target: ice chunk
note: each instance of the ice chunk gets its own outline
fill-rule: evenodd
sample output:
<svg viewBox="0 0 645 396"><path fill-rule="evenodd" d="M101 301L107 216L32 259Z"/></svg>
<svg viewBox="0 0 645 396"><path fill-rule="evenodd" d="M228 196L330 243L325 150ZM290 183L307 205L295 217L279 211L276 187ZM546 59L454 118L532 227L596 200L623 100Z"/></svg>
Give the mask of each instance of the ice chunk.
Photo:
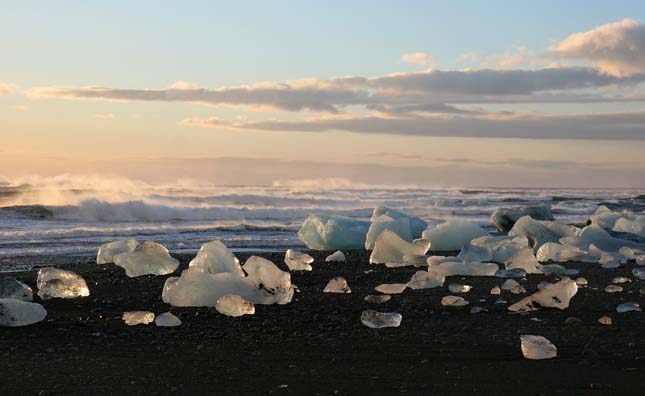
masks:
<svg viewBox="0 0 645 396"><path fill-rule="evenodd" d="M462 297L451 295L442 298L441 303L444 306L458 307L467 305L470 303Z"/></svg>
<svg viewBox="0 0 645 396"><path fill-rule="evenodd" d="M167 279L162 293L163 301L174 306L215 306L219 298L228 294L236 294L255 304L285 304L290 302L293 296L294 288L291 283L290 274L281 270L270 261L256 256L251 256L242 267L249 276L243 277L236 274L229 273L209 274L190 268L182 272L181 277L171 277Z"/></svg>
<svg viewBox="0 0 645 396"><path fill-rule="evenodd" d="M376 240L381 233L386 230L390 231L398 235L403 240L410 242L414 239L411 232L410 223L408 218L401 218L396 220L386 215L382 215L375 219L371 224L366 237L365 248L367 250L373 250Z"/></svg>
<svg viewBox="0 0 645 396"><path fill-rule="evenodd" d="M645 255L640 255L635 258L635 260L637 265L645 266Z"/></svg>
<svg viewBox="0 0 645 396"><path fill-rule="evenodd" d="M323 291L325 293L345 293L343 294L351 293L351 290L346 279L342 277L335 277L328 282Z"/></svg>
<svg viewBox="0 0 645 396"><path fill-rule="evenodd" d="M609 285L605 287L605 292L610 293L622 292L623 291L623 287L616 285Z"/></svg>
<svg viewBox="0 0 645 396"><path fill-rule="evenodd" d="M634 268L632 271L633 275L640 280L645 280L645 269L641 268Z"/></svg>
<svg viewBox="0 0 645 396"><path fill-rule="evenodd" d="M403 292L406 288L408 286L405 284L397 283L393 283L391 284L382 284L375 287L375 290L384 294L399 294Z"/></svg>
<svg viewBox="0 0 645 396"><path fill-rule="evenodd" d="M518 252L505 263L507 269L521 268L530 274L536 274L543 273L542 268L535 256L534 256L532 248L524 248Z"/></svg>
<svg viewBox="0 0 645 396"><path fill-rule="evenodd" d="M539 262L548 262L546 261L561 262L574 261L583 259L587 253L577 247L564 245L553 242L548 242L544 244L537 250L536 257Z"/></svg>
<svg viewBox="0 0 645 396"><path fill-rule="evenodd" d="M475 314L488 311L484 308L480 306L475 306L471 308L470 311L471 314Z"/></svg>
<svg viewBox="0 0 645 396"><path fill-rule="evenodd" d="M371 310L364 310L361 315L361 320L362 324L368 327L373 328L399 327L402 320L402 315L398 313L392 312L379 312Z"/></svg>
<svg viewBox="0 0 645 396"><path fill-rule="evenodd" d="M301 240L306 244L308 248L316 250L339 250L360 249L364 247L367 233L370 223L366 221L358 220L348 217L339 215L323 213L317 214L309 214L298 233Z"/></svg>
<svg viewBox="0 0 645 396"><path fill-rule="evenodd" d="M410 265L417 267L423 266L427 266L427 261L428 257L425 255L408 254L403 256L403 263L409 266Z"/></svg>
<svg viewBox="0 0 645 396"><path fill-rule="evenodd" d="M619 284L621 284L631 282L631 279L630 279L626 277L619 276L612 279L612 283Z"/></svg>
<svg viewBox="0 0 645 396"><path fill-rule="evenodd" d="M14 327L30 325L41 321L46 317L47 313L44 307L39 304L11 298L0 298L0 326L7 326Z"/></svg>
<svg viewBox="0 0 645 396"><path fill-rule="evenodd" d="M536 251L544 244L548 242L557 242L564 237L575 237L577 229L575 227L553 221L545 221L535 220L529 216L525 216L520 218L509 232L509 237L526 237L533 241L534 251Z"/></svg>
<svg viewBox="0 0 645 396"><path fill-rule="evenodd" d="M612 230L616 232L621 232L634 234L645 238L645 215L641 215L636 217L632 220L625 218L619 218L615 223Z"/></svg>
<svg viewBox="0 0 645 396"><path fill-rule="evenodd" d="M557 348L549 340L542 336L532 335L520 335L522 353L526 359L535 360L539 360L555 358L557 355Z"/></svg>
<svg viewBox="0 0 645 396"><path fill-rule="evenodd" d="M407 287L411 289L425 289L438 287L443 286L445 279L443 275L433 272L423 271L417 271L412 277L408 283L407 282Z"/></svg>
<svg viewBox="0 0 645 396"><path fill-rule="evenodd" d="M645 244L641 244L631 241L612 237L610 234L599 226L594 224L583 228L577 238L567 238L561 242L565 244L577 247L580 249L588 251L591 249L591 245L595 246L595 248L604 252L618 252L623 247L629 247L637 249L645 249Z"/></svg>
<svg viewBox="0 0 645 396"><path fill-rule="evenodd" d="M383 206L381 206L374 209L373 214L371 220L373 223L378 218L382 216L387 216L395 220L403 219L407 219L408 221L412 238L417 238L421 237L422 232L428 227L428 223L422 219L418 217L410 216L402 212Z"/></svg>
<svg viewBox="0 0 645 396"><path fill-rule="evenodd" d="M145 311L130 311L123 313L122 318L128 326L133 326L142 324L145 325L152 323L155 319L155 315L153 312Z"/></svg>
<svg viewBox="0 0 645 396"><path fill-rule="evenodd" d="M244 273L236 256L219 240L213 240L202 245L195 258L190 261L189 268L204 272L213 274L222 273L229 273L236 274L244 277Z"/></svg>
<svg viewBox="0 0 645 396"><path fill-rule="evenodd" d="M170 312L166 312L161 314L156 317L154 321L156 326L161 327L174 327L179 326L183 323L179 318Z"/></svg>
<svg viewBox="0 0 645 396"><path fill-rule="evenodd" d="M451 293L459 294L460 293L468 293L472 288L472 286L468 285L461 284L455 283L451 283L448 287Z"/></svg>
<svg viewBox="0 0 645 396"><path fill-rule="evenodd" d="M582 277L578 278L575 281L578 286L586 286L588 283L587 279Z"/></svg>
<svg viewBox="0 0 645 396"><path fill-rule="evenodd" d="M291 271L312 271L312 267L310 264L314 262L314 258L308 254L290 249L288 249L285 255L285 263Z"/></svg>
<svg viewBox="0 0 645 396"><path fill-rule="evenodd" d="M611 317L605 316L603 316L598 319L598 321L599 323L605 325L612 325L612 321Z"/></svg>
<svg viewBox="0 0 645 396"><path fill-rule="evenodd" d="M328 256L325 258L325 262L345 262L346 258L345 254L341 251L337 251L332 254Z"/></svg>
<svg viewBox="0 0 645 396"><path fill-rule="evenodd" d="M569 305L570 300L577 293L578 287L574 280L565 277L564 279L554 284L549 284L540 289L535 293L508 307L509 310L515 312L532 311L537 310L541 307L548 307L562 309L566 309Z"/></svg>
<svg viewBox="0 0 645 396"><path fill-rule="evenodd" d="M216 310L220 313L227 316L234 317L239 317L245 315L253 315L255 312L255 307L252 302L246 300L238 295L232 294L228 294L219 298L215 306Z"/></svg>
<svg viewBox="0 0 645 396"><path fill-rule="evenodd" d="M492 288L490 292L491 295L499 295L501 294L501 290L499 286L496 286Z"/></svg>
<svg viewBox="0 0 645 396"><path fill-rule="evenodd" d="M514 288L522 286L520 284L520 283L512 279L508 279L502 284L501 289L504 290L508 291L513 289Z"/></svg>
<svg viewBox="0 0 645 396"><path fill-rule="evenodd" d="M594 215L590 216L590 223L605 229L611 230L614 226L617 220L618 220L626 215L625 213L609 211L602 209L601 213L597 211Z"/></svg>
<svg viewBox="0 0 645 396"><path fill-rule="evenodd" d="M65 299L90 296L90 292L85 280L79 275L71 271L54 268L43 268L38 271L37 281L38 295L41 299L45 300L53 298L63 298Z"/></svg>
<svg viewBox="0 0 645 396"><path fill-rule="evenodd" d="M458 259L465 262L483 262L492 260L493 254L491 247L485 246L473 245L471 241L471 243L463 248L457 256Z"/></svg>
<svg viewBox="0 0 645 396"><path fill-rule="evenodd" d="M97 264L105 264L114 262L114 257L119 254L128 252L132 252L139 244L138 240L132 239L126 239L128 240L123 240L111 242L103 245L99 247L96 260Z"/></svg>
<svg viewBox="0 0 645 396"><path fill-rule="evenodd" d="M512 269L501 269L495 273L495 276L499 278L524 278L527 274L525 270L521 268L514 268Z"/></svg>
<svg viewBox="0 0 645 396"><path fill-rule="evenodd" d="M461 249L468 244L474 239L480 237L490 235L483 229L476 224L465 221L457 220L449 220L447 222L437 225L435 229L427 229L422 233L422 237L430 242L430 251L456 251Z"/></svg>
<svg viewBox="0 0 645 396"><path fill-rule="evenodd" d="M639 303L635 302L626 302L628 303L624 303L617 306L616 310L618 313L622 313L634 311L641 311L641 309Z"/></svg>
<svg viewBox="0 0 645 396"><path fill-rule="evenodd" d="M144 275L165 275L173 272L179 267L179 261L170 256L169 252L163 245L150 241L146 241L136 247L133 251L119 254L114 257L114 263L118 266L124 268L125 272L128 277L136 277Z"/></svg>
<svg viewBox="0 0 645 396"><path fill-rule="evenodd" d="M469 263L459 262L445 262L440 264L431 266L428 267L428 272L434 272L445 277L453 276L457 275L462 276L494 276L499 268L497 264L491 263L483 263L473 262Z"/></svg>
<svg viewBox="0 0 645 396"><path fill-rule="evenodd" d="M562 266L557 264L547 264L541 266L541 269L544 274L548 276L549 275L553 274L560 275L564 274L567 270Z"/></svg>
<svg viewBox="0 0 645 396"><path fill-rule="evenodd" d="M503 232L508 232L514 225L518 219L524 216L529 216L536 220L544 220L551 221L555 220L551 212L551 207L547 205L541 205L537 206L520 207L508 208L499 208L495 210L491 216L491 220L495 225L498 231Z"/></svg>
<svg viewBox="0 0 645 396"><path fill-rule="evenodd" d="M402 262L405 255L424 255L428 250L430 243L424 239L417 239L411 243L403 240L398 235L391 231L386 230L381 233L377 239L373 250L370 256L370 264L378 264L390 262Z"/></svg>
<svg viewBox="0 0 645 396"><path fill-rule="evenodd" d="M31 287L23 283L12 277L2 277L0 280L0 299L16 299L26 301L33 301L33 293Z"/></svg>
<svg viewBox="0 0 645 396"><path fill-rule="evenodd" d="M390 300L391 299L391 295L368 295L364 297L364 300L369 303L380 304L384 303Z"/></svg>

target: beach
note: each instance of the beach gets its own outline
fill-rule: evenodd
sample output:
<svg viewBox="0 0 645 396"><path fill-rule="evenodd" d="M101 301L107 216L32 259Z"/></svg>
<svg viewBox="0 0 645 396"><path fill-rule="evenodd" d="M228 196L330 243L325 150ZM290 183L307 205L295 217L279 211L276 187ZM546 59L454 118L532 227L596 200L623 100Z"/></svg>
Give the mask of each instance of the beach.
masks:
<svg viewBox="0 0 645 396"><path fill-rule="evenodd" d="M166 276L126 277L123 269L111 264L96 265L93 257L23 257L2 259L2 265L49 266L71 269L86 278L91 296L69 300L33 298L49 311L45 320L32 326L0 329L0 393L4 395L235 394L348 395L377 394L517 394L522 395L641 394L645 367L645 339L641 312L616 313L616 305L632 301L645 305L645 295L639 293L643 283L632 277L633 261L615 269L602 269L599 264L565 262L566 269L578 269L589 285L580 287L567 310L544 309L526 314L509 314L507 306L536 291L538 282L559 280L556 275L530 275L520 282L529 292L519 296L503 290L501 296L491 295L489 290L505 281L496 277L449 277L442 288L406 291L381 305L363 301L381 283L406 283L418 267L391 268L368 264L368 251L348 251L345 263L324 263L327 252L307 251L316 259L311 272L291 272L291 280L298 287L291 303L284 305L257 305L255 315L233 318L221 315L213 308L174 308L162 302L161 293ZM538 361L525 360L520 349L520 334L544 335L559 348L557 358ZM121 317L123 311L148 310L158 315L170 310L184 322L179 327L164 328L153 325L126 326ZM370 329L360 322L361 311L369 309L402 313L403 319L399 328ZM464 307L442 307L440 298L449 295L449 283L469 284L473 290L461 295L471 303ZM347 279L352 294L322 294L327 282L338 275ZM632 278L633 282L622 284L623 293L606 293L604 289L617 275ZM35 289L35 270L10 274ZM285 269L284 253L258 253ZM175 275L185 268L193 255L174 254L182 263ZM610 327L597 322L605 314L614 320ZM477 314L469 313L474 305L488 310ZM238 253L242 263L251 254ZM499 297L508 303L495 304Z"/></svg>

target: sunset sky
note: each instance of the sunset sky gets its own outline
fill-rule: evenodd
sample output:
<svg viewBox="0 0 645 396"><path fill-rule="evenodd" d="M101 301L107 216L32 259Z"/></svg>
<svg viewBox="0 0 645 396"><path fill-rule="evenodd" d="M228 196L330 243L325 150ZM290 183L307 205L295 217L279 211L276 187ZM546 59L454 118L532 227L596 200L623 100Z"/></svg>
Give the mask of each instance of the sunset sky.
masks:
<svg viewBox="0 0 645 396"><path fill-rule="evenodd" d="M220 184L269 184L277 180L339 178L361 183L492 186L645 187L645 1L390 1L382 1L102 2L63 1L57 3L3 0L0 16L0 180L12 181L31 175L52 176L65 173L121 176L159 183L188 178Z"/></svg>

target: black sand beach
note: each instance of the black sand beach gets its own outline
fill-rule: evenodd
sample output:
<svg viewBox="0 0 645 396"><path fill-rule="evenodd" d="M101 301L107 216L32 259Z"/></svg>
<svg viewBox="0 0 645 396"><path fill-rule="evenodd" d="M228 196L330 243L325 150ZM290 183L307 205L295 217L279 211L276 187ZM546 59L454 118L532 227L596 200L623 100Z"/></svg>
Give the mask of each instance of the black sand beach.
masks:
<svg viewBox="0 0 645 396"><path fill-rule="evenodd" d="M92 258L71 258L3 259L4 263L56 265L74 270L86 278L92 294L85 299L41 301L49 314L43 322L23 328L0 328L0 395L203 395L270 394L311 395L420 394L429 395L490 394L537 395L625 394L642 395L645 383L645 320L642 312L616 313L616 305L633 300L645 307L645 295L638 293L643 283L636 281L622 285L626 291L610 294L603 291L615 276L632 277L633 263L611 271L594 264L568 263L566 268L578 268L590 284L580 289L566 311L547 309L526 315L510 314L489 291L504 280L497 278L449 278L443 288L403 292L382 305L369 304L362 299L380 283L407 282L416 269L410 267L397 269L368 265L366 252L349 252L347 263L323 264L325 253L313 252L316 262L313 272L292 273L292 280L299 289L290 305L256 306L256 315L239 318L224 317L212 308L171 308L160 300L165 276L126 277L123 270L113 265L96 266ZM159 314L170 310L184 322L177 328L160 328L153 325L129 327L121 320L122 311L149 310ZM533 362L523 358L518 337L522 334L544 335L558 347L558 358ZM400 328L371 329L361 325L360 314L365 309L400 312L404 317ZM464 295L471 305L460 308L441 307L440 298L450 294L446 285L453 282L471 284L474 290ZM346 277L353 292L347 296L321 293L328 280L336 276ZM523 284L530 294L541 280L556 280L555 276L530 276ZM35 288L35 271L12 274ZM283 254L260 254L283 267ZM597 321L603 314L614 318L611 326L600 325ZM522 298L504 291L501 297L511 303ZM470 310L476 304L489 311L471 315ZM185 267L192 256L176 255ZM580 318L580 324L565 324L569 317ZM238 254L242 262L249 254Z"/></svg>

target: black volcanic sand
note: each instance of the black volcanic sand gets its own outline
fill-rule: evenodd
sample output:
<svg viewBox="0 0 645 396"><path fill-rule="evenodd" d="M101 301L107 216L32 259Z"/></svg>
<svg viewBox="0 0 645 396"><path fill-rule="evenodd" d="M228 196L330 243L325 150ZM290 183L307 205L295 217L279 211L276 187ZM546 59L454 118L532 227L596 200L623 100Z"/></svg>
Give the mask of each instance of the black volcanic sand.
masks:
<svg viewBox="0 0 645 396"><path fill-rule="evenodd" d="M603 291L615 276L632 277L633 264L607 271L594 264L569 263L567 268L579 268L590 285L580 289L567 310L545 309L528 315L510 314L488 291L504 279L450 277L445 287L414 291L409 289L382 305L369 304L362 299L381 283L407 282L416 269L368 265L366 252L350 252L346 263L322 264L325 253L313 252L316 259L314 271L291 274L298 291L289 305L256 306L256 315L233 319L219 314L214 308L171 308L160 300L165 276L129 278L115 265L98 266L84 258L50 258L2 260L19 264L36 263L69 267L86 278L92 296L74 300L50 300L42 302L49 314L43 322L23 328L0 328L0 395L123 395L146 394L210 395L259 394L323 395L412 394L438 395L475 394L533 395L627 394L642 395L645 390L645 312L615 313L616 305L633 300L645 306L645 296L638 294L643 282L624 283L625 292L610 294ZM184 321L179 328L160 328L153 325L129 327L121 320L122 311L149 310L159 314L170 310ZM519 336L524 334L544 335L558 347L558 358L540 361L527 361L521 354ZM404 317L400 328L370 329L360 323L360 314L365 309L400 312ZM462 308L441 307L440 299L449 294L447 284L455 282L470 284L474 289L463 296L472 303ZM353 293L345 295L323 294L321 289L336 275L347 278ZM522 284L532 293L541 280L557 281L557 277L531 276ZM35 272L14 274L35 289ZM613 318L613 326L600 325L596 320L605 314ZM283 254L261 254L282 266ZM490 311L477 314L469 313L473 305L481 305ZM522 297L503 292L501 297L513 303ZM580 318L579 324L565 324L566 318ZM178 254L184 268L191 257ZM239 254L244 261L249 254Z"/></svg>

